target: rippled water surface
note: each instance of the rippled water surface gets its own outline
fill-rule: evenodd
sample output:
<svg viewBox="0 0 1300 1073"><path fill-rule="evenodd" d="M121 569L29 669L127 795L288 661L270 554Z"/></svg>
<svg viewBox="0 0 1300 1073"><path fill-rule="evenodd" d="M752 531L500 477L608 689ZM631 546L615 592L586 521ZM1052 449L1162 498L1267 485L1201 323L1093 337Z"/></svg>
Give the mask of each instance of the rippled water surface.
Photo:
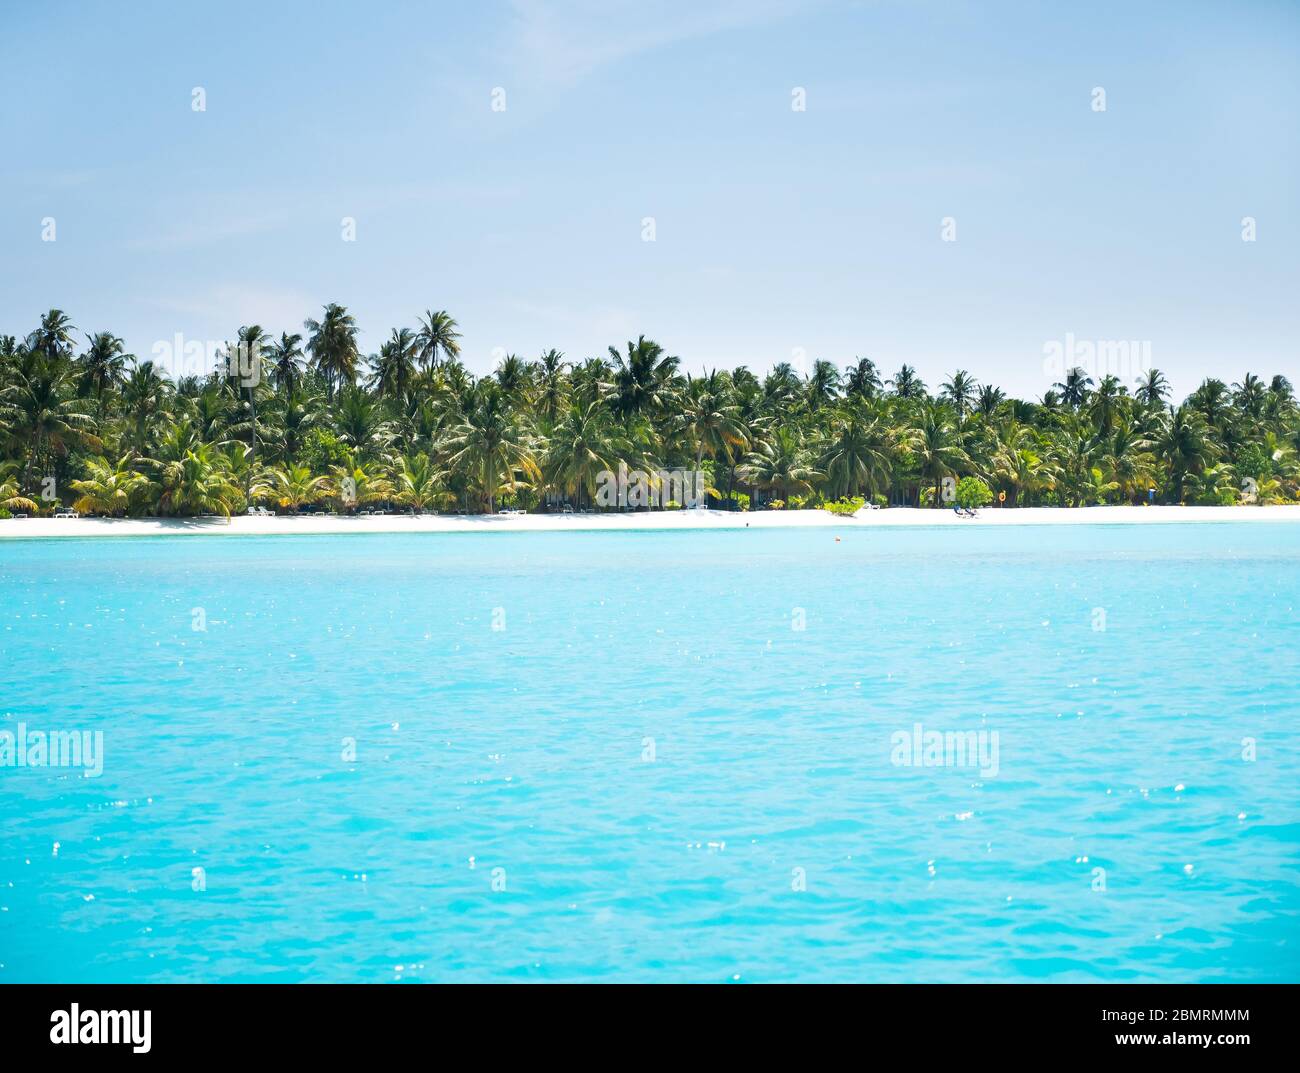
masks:
<svg viewBox="0 0 1300 1073"><path fill-rule="evenodd" d="M1131 527L869 530L809 530L53 540L0 543L0 729L103 731L103 775L65 768L0 767L0 980L155 981L199 980L1300 980L1300 771L1296 658L1300 648L1300 527L1277 523ZM891 737L924 730L997 732L998 768L898 765Z"/></svg>

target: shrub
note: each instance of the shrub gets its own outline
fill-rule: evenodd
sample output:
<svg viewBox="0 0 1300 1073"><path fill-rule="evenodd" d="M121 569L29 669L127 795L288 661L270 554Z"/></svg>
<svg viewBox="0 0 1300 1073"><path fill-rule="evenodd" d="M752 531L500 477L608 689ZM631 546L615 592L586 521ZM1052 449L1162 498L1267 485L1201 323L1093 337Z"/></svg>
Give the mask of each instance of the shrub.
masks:
<svg viewBox="0 0 1300 1073"><path fill-rule="evenodd" d="M957 483L955 491L955 504L960 507L971 509L987 506L993 502L993 494L989 488L981 479L974 477L964 477Z"/></svg>
<svg viewBox="0 0 1300 1073"><path fill-rule="evenodd" d="M832 502L823 503L823 508L836 515L845 516L853 515L865 505L865 499L859 496L851 497L846 496Z"/></svg>

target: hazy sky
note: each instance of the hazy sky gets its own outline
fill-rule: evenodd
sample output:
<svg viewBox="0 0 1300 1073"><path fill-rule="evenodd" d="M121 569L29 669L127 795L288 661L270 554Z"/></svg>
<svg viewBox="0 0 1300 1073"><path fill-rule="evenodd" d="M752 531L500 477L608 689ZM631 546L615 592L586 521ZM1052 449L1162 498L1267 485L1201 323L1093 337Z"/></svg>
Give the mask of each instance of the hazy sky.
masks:
<svg viewBox="0 0 1300 1073"><path fill-rule="evenodd" d="M504 350L531 357L552 346L579 360L645 332L694 369L872 356L887 374L909 361L933 388L957 366L1031 397L1049 387L1043 349L1051 340L1144 340L1181 395L1207 375L1283 372L1300 384L1300 4L1284 3L853 3L845 2L415 3L17 4L0 0L0 332L23 335L50 306L65 308L81 330L113 330L142 358L162 339L223 340L245 323L294 332L328 300L346 304L360 323L365 352L427 308L447 308L460 322L468 367L486 372ZM1257 241L1242 241L1242 218L1256 220ZM943 219L955 220L956 242L942 240ZM355 242L343 241L343 218L355 219ZM206 111L193 110L195 86L206 93Z"/></svg>

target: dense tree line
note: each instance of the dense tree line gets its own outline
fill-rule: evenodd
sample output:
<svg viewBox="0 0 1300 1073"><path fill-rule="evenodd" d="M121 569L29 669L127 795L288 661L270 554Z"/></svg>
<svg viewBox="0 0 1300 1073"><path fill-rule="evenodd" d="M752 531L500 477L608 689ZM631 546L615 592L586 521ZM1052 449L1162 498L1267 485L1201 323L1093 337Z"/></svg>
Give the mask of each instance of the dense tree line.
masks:
<svg viewBox="0 0 1300 1073"><path fill-rule="evenodd" d="M490 511L506 503L532 508L591 507L599 474L625 465L641 470L701 469L709 473L710 504L728 509L797 507L860 496L883 504L940 505L957 482L1013 506L1156 502L1209 504L1294 502L1300 492L1300 413L1287 378L1207 379L1181 404L1171 402L1165 376L1150 368L1133 384L1072 369L1038 401L1019 400L959 369L931 391L907 364L889 378L867 357L842 370L824 359L803 376L782 363L762 377L744 367L689 376L661 346L646 337L577 362L552 349L533 360L507 355L490 375L475 377L461 364L458 325L446 312L427 312L414 327L394 329L375 355L359 353L356 324L345 308L331 303L299 333L272 335L256 324L239 328L216 372L172 378L152 360L136 359L111 332L82 333L56 308L24 337L0 336L0 512L48 510L62 502L89 514L231 514L261 503L280 510L393 508Z"/></svg>

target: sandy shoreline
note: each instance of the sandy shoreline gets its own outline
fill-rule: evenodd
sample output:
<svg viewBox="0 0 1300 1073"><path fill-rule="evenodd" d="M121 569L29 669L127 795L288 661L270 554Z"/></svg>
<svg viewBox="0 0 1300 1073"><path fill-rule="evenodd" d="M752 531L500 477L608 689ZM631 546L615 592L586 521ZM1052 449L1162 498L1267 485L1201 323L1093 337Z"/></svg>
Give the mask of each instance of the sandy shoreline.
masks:
<svg viewBox="0 0 1300 1073"><path fill-rule="evenodd" d="M670 530L818 527L899 527L1106 524L1156 524L1188 522L1300 522L1300 505L1255 507L1110 506L1072 509L1064 508L983 509L975 519L960 518L950 510L898 508L859 512L855 517L840 517L821 510L738 513L705 510L630 513L606 515L420 516L342 517L320 516L213 519L64 519L40 518L0 520L0 538L207 535L289 535L359 533L401 533Z"/></svg>

